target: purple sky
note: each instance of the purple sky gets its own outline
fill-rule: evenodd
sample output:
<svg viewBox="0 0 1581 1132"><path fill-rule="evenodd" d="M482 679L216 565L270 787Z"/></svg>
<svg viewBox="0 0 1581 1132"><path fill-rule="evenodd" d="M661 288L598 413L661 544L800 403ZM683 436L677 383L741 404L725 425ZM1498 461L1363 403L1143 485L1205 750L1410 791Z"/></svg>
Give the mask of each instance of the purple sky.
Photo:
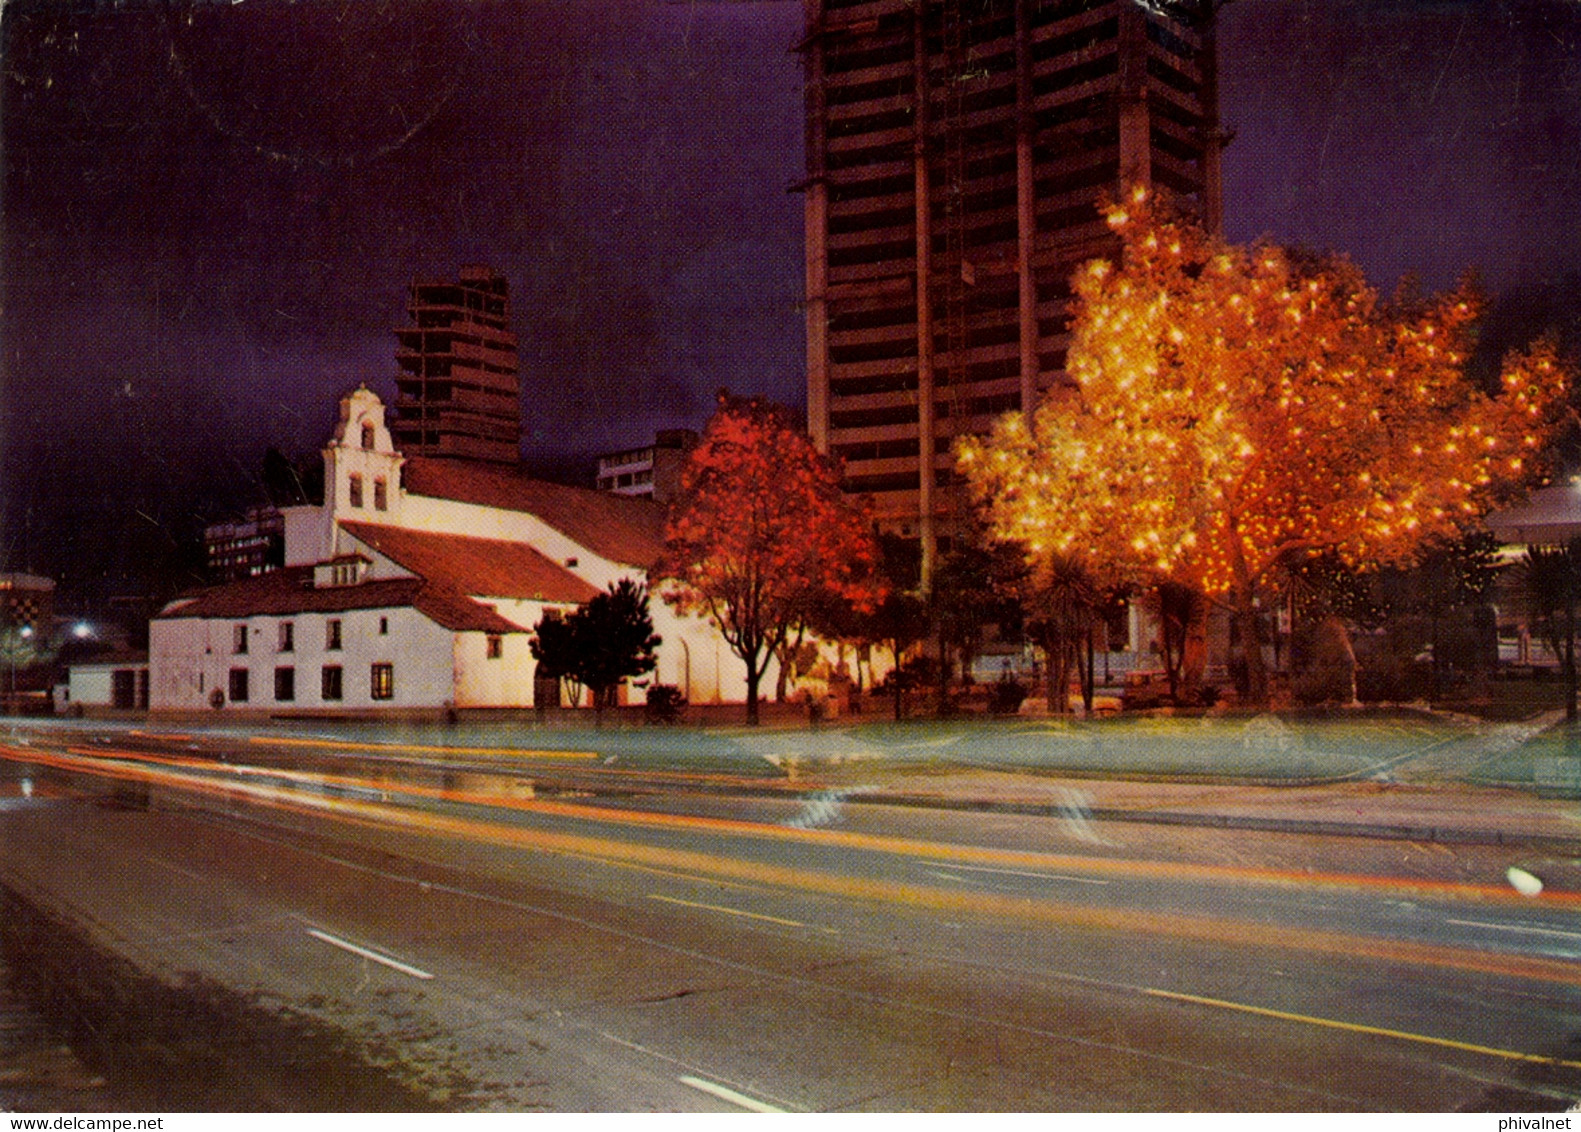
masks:
<svg viewBox="0 0 1581 1132"><path fill-rule="evenodd" d="M337 395L360 379L389 394L405 282L480 260L508 273L522 357L528 455L551 457L643 442L656 427L701 423L717 386L803 401L800 198L785 191L801 174L800 0L695 3L624 0L353 1L7 0L3 18L3 400L0 404L0 551L9 567L28 566L96 590L113 589L219 508L248 500L267 444L306 454L326 439ZM1238 134L1226 154L1227 232L1345 250L1385 289L1407 270L1437 288L1474 263L1493 292L1520 290L1545 310L1581 264L1581 4L1574 0L1236 0L1224 10L1221 38L1224 119Z"/></svg>

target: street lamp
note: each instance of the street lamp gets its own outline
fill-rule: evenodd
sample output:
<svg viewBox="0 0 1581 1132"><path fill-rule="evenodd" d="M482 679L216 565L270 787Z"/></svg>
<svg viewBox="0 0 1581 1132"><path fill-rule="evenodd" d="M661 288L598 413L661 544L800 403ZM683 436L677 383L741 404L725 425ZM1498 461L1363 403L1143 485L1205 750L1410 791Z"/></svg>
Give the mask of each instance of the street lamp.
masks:
<svg viewBox="0 0 1581 1132"><path fill-rule="evenodd" d="M15 680L18 655L22 647L15 639L8 642L7 653L9 664L9 691L7 699L7 715L16 715L15 686ZM30 640L33 635L33 629L31 625L24 625L16 632L16 638L24 642Z"/></svg>

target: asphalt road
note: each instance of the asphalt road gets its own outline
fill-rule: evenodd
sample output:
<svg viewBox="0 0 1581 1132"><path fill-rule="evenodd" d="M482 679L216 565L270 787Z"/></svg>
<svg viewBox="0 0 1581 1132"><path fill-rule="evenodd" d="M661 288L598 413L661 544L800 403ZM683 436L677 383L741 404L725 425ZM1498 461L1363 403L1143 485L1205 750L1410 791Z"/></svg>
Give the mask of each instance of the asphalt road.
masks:
<svg viewBox="0 0 1581 1132"><path fill-rule="evenodd" d="M222 1045L235 1010L285 1021L270 1048L331 1044L390 1078L387 1094L354 1093L362 1107L621 1109L1531 1110L1568 1108L1581 1093L1581 899L1563 890L1525 899L1502 880L1519 851L1099 822L1084 817L1078 797L1060 817L922 810L706 784L673 774L607 774L598 790L547 790L565 759L490 774L367 762L348 752L309 752L262 767L258 751L170 739L66 736L0 747L0 881L93 950L153 979L184 1038ZM342 1094L245 1090L220 1079L167 1105L334 1107ZM214 1061L213 1077L266 1071L289 1083L294 1062ZM183 1026L181 990L195 1000ZM137 1082L156 1101L159 1081Z"/></svg>

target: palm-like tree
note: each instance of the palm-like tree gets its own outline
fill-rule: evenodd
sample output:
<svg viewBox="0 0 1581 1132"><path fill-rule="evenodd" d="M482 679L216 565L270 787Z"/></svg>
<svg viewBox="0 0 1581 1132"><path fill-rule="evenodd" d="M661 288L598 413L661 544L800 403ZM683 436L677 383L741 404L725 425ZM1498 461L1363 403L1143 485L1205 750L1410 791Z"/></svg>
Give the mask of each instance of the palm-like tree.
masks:
<svg viewBox="0 0 1581 1132"><path fill-rule="evenodd" d="M1531 622L1561 661L1566 684L1566 718L1572 721L1576 718L1577 671L1575 660L1575 630L1577 601L1581 599L1581 536L1561 546L1531 546L1526 553L1522 581L1522 589Z"/></svg>

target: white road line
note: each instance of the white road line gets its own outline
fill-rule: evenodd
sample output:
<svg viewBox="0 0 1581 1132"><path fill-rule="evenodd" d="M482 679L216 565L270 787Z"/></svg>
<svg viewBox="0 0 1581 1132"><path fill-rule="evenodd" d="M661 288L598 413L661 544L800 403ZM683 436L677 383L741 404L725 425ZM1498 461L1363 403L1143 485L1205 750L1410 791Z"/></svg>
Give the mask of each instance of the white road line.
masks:
<svg viewBox="0 0 1581 1132"><path fill-rule="evenodd" d="M194 879L207 883L211 878L194 870L159 857L150 855L145 858L152 863Z"/></svg>
<svg viewBox="0 0 1581 1132"><path fill-rule="evenodd" d="M650 892L649 898L660 901L683 906L713 911L736 916L766 921L788 926L809 927L805 923L790 919L723 906L680 899Z"/></svg>
<svg viewBox="0 0 1581 1132"><path fill-rule="evenodd" d="M425 980L434 979L435 975L376 952L315 929L309 929L307 934L321 941L349 952L384 965L415 978Z"/></svg>
<svg viewBox="0 0 1581 1132"><path fill-rule="evenodd" d="M1581 933L1552 929L1519 925L1502 924L1491 922L1456 919L1447 919L1446 923L1464 926L1472 926L1519 933L1549 935L1572 939L1581 939Z"/></svg>
<svg viewBox="0 0 1581 1132"><path fill-rule="evenodd" d="M681 1083L750 1111L762 1113L782 1113L788 1111L772 1106L714 1082L693 1076L684 1075L677 1078Z"/></svg>
<svg viewBox="0 0 1581 1132"><path fill-rule="evenodd" d="M1063 880L1078 883L1097 885L1107 885L1112 882L1105 879L1081 877L1065 874L1017 870L993 867L964 865L952 862L942 866L949 869L956 870L1002 874L1043 879Z"/></svg>

